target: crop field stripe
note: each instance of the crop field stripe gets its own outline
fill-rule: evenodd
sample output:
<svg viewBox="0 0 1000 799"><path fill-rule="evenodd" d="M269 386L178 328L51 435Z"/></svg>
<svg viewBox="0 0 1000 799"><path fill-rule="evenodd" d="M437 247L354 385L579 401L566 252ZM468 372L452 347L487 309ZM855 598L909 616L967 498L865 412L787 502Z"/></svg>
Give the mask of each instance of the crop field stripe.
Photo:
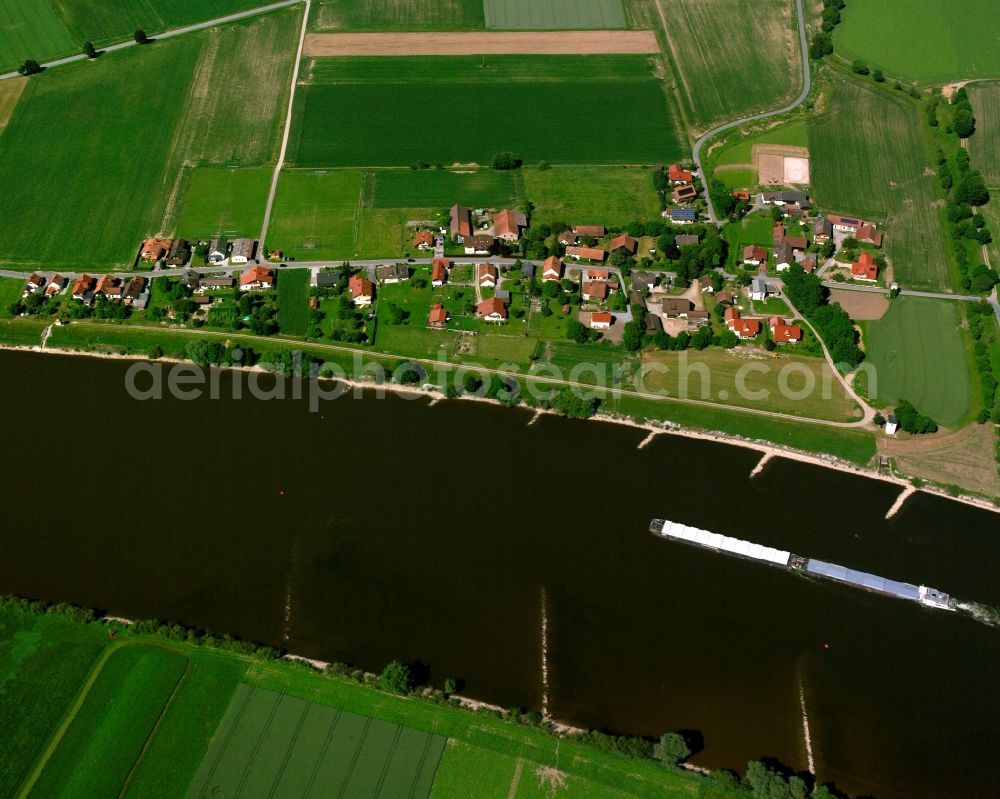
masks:
<svg viewBox="0 0 1000 799"><path fill-rule="evenodd" d="M483 0L487 27L497 29L555 29L620 28L626 27L625 13L620 0Z"/></svg>
<svg viewBox="0 0 1000 799"><path fill-rule="evenodd" d="M24 59L31 58L43 62L51 57L73 53L79 45L72 37L47 0L0 0L0 73L15 69Z"/></svg>
<svg viewBox="0 0 1000 799"><path fill-rule="evenodd" d="M211 748L216 749L215 756L207 759L203 762L208 765L208 770L202 782L207 785L211 783L220 762L228 750L233 737L238 726L257 689L256 686L241 683L237 688L234 698L220 724L218 729L224 731L220 746ZM197 775L193 785L198 783ZM220 735L217 729L216 736Z"/></svg>
<svg viewBox="0 0 1000 799"><path fill-rule="evenodd" d="M993 189L1000 189L1000 81L969 84L966 88L976 117L976 130L968 141L968 145L972 166L980 171L988 185ZM993 229L994 239L1000 238L1000 231ZM992 203L998 203L995 190Z"/></svg>
<svg viewBox="0 0 1000 799"><path fill-rule="evenodd" d="M308 57L408 57L417 56L444 57L478 55L572 55L657 54L660 49L654 33L650 31L601 30L597 31L500 32L356 33L321 33L307 34L303 54Z"/></svg>
<svg viewBox="0 0 1000 799"><path fill-rule="evenodd" d="M342 31L383 30L388 31L421 30L433 31L471 29L482 29L484 25L484 10L482 0L346 0L314 0L309 30L318 31L333 30Z"/></svg>

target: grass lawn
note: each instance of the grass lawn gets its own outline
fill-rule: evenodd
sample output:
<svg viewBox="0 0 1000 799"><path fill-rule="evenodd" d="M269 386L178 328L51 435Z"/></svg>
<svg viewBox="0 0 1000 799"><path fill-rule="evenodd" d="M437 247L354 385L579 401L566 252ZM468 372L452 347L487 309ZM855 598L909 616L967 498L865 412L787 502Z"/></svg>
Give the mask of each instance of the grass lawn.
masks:
<svg viewBox="0 0 1000 799"><path fill-rule="evenodd" d="M887 313L879 320L867 322L865 344L868 363L876 369L877 384L873 385L870 378L862 387L877 401L893 405L903 398L910 401L919 411L945 426L953 426L965 418L970 409L970 388L969 365L959 328L960 314L958 306L950 301L903 297L893 301Z"/></svg>
<svg viewBox="0 0 1000 799"><path fill-rule="evenodd" d="M264 208L273 170L267 167L249 168L229 168L206 166L196 168L192 171L177 226L177 236L198 240L222 236L230 238L259 236L263 219Z"/></svg>
<svg viewBox="0 0 1000 799"><path fill-rule="evenodd" d="M280 249L285 254L301 260L310 259L322 260L353 257L355 249L355 232L363 179L362 173L354 171L335 171L289 170L282 170L267 239L269 249Z"/></svg>
<svg viewBox="0 0 1000 799"><path fill-rule="evenodd" d="M968 144L972 165L981 172L988 185L995 189L1000 188L1000 81L969 84L967 92L974 109L976 124L976 131L969 139ZM991 203L994 207L999 204L994 198ZM1000 235L1000 231L993 227L995 234Z"/></svg>
<svg viewBox="0 0 1000 799"><path fill-rule="evenodd" d="M603 224L608 226L623 225L633 221L658 218L660 207L650 171L637 167L602 167L572 166L540 170L536 168L522 169L525 195L534 205L533 219L540 223L563 222L570 224Z"/></svg>
<svg viewBox="0 0 1000 799"><path fill-rule="evenodd" d="M284 335L297 336L305 336L308 331L310 314L309 304L309 293L310 273L309 269L290 269L280 271L277 282L278 320L280 332Z"/></svg>
<svg viewBox="0 0 1000 799"><path fill-rule="evenodd" d="M374 182L374 194L371 205L375 208L413 208L436 207L443 209L449 208L457 202L468 207L503 207L517 202L515 173L486 169L471 171L431 170L381 170L372 173Z"/></svg>
<svg viewBox="0 0 1000 799"><path fill-rule="evenodd" d="M442 31L462 29L482 29L484 25L484 6L482 0L315 0L309 28L316 31L334 31L425 30Z"/></svg>
<svg viewBox="0 0 1000 799"><path fill-rule="evenodd" d="M747 189L752 188L758 184L758 175L757 171L751 168L726 168L722 169L716 168L713 172L713 177L719 180L728 188L732 190L737 189Z"/></svg>
<svg viewBox="0 0 1000 799"><path fill-rule="evenodd" d="M121 791L131 770L188 666L188 658L184 655L154 646L135 646L114 651L106 662L42 771L29 796L45 798L91 796L115 796Z"/></svg>
<svg viewBox="0 0 1000 799"><path fill-rule="evenodd" d="M667 396L701 400L784 413L802 417L844 421L857 419L855 404L845 392L824 359L797 356L786 347L777 357L752 356L744 349L725 350L710 348L703 351L667 352L649 353L644 357L642 391L665 392Z"/></svg>
<svg viewBox="0 0 1000 799"><path fill-rule="evenodd" d="M0 0L0 72L11 71L27 58L33 58L41 62L51 56L71 54L81 44L73 39L48 0Z"/></svg>
<svg viewBox="0 0 1000 799"><path fill-rule="evenodd" d="M526 368L537 347L538 340L534 337L514 334L520 324L521 328L524 324L515 319L505 326L499 326L483 324L480 335L475 339L475 357L470 359L488 366L499 364L514 364Z"/></svg>
<svg viewBox="0 0 1000 799"><path fill-rule="evenodd" d="M8 318L0 318L0 343L17 346L36 346L40 344L41 335L45 327L50 324L51 319L44 317Z"/></svg>
<svg viewBox="0 0 1000 799"><path fill-rule="evenodd" d="M472 795L480 799L507 799L517 767L516 758L492 752L458 741L452 741L445 749L438 770L430 799L466 799Z"/></svg>
<svg viewBox="0 0 1000 799"><path fill-rule="evenodd" d="M620 0L549 0L543 3L536 0L483 0L487 28L497 29L540 29L544 30L561 29L613 29L626 27L625 13Z"/></svg>
<svg viewBox="0 0 1000 799"><path fill-rule="evenodd" d="M289 158L296 166L406 166L422 160L435 164L470 163L488 164L498 151L509 150L529 164L544 160L554 163L652 163L678 159L683 152L661 80L646 56L490 56L485 70L479 57L448 57L336 58L316 59L297 99L301 101L291 136ZM449 122L447 135L442 135L440 118L432 113L413 114L401 121L398 109L411 106L418 86L423 108L461 108ZM516 113L499 113L494 88L499 84L510 86L516 99ZM618 109L614 125L602 113L578 114L579 108Z"/></svg>
<svg viewBox="0 0 1000 799"><path fill-rule="evenodd" d="M834 78L826 113L809 119L809 134L813 187L817 204L828 211L861 215L882 222L890 220L883 249L893 266L895 279L906 288L938 290L949 287L949 250L945 242L934 177L923 131L924 116L913 100L891 90L881 91Z"/></svg>
<svg viewBox="0 0 1000 799"><path fill-rule="evenodd" d="M770 258L773 254L773 230L774 224L768 214L764 212L756 212L746 216L738 222L728 223L723 229L723 236L729 244L729 251L728 262L729 266L742 268L743 248L748 245L758 245L766 247Z"/></svg>
<svg viewBox="0 0 1000 799"><path fill-rule="evenodd" d="M992 0L966 0L959 6L933 0L858 0L842 11L842 20L833 33L835 52L848 60L862 59L872 66L882 68L887 76L911 79L923 84L938 84L965 78L990 78L1000 76L1000 50L997 46L996 32L1000 27L1000 7Z"/></svg>
<svg viewBox="0 0 1000 799"><path fill-rule="evenodd" d="M62 619L32 617L0 611L0 729L4 730L3 754L0 758L0 795L12 798L40 754L49 736L64 715L107 640L103 631L67 623Z"/></svg>
<svg viewBox="0 0 1000 799"><path fill-rule="evenodd" d="M703 132L715 123L782 106L799 92L803 78L798 36L793 21L793 3L789 0L756 0L751 7L743 0L703 0L699 2L659 2L666 26L665 37L672 57L669 64L678 77L679 90L687 107L687 117L694 132ZM649 15L654 25L660 25L659 13ZM645 5L656 6L655 0L646 0Z"/></svg>

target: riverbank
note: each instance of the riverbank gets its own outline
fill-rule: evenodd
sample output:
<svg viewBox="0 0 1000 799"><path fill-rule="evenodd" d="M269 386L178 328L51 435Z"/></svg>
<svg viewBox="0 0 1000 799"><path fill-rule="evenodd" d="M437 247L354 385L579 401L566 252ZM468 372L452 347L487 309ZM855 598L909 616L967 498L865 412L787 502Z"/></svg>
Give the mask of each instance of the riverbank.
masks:
<svg viewBox="0 0 1000 799"><path fill-rule="evenodd" d="M1000 505L985 498L966 494L955 494L929 484L915 485L914 481L895 474L888 474L827 454L818 454L756 438L729 434L715 430L698 429L669 421L652 421L621 414L601 412L591 416L590 420L629 427L648 433L638 448L646 447L656 436L663 434L739 447L761 453L762 461L748 477L756 476L768 460L778 457L897 485L907 496L918 491L1000 514ZM435 384L413 386L347 377L339 377L328 382L338 382L355 392L374 391L389 392L413 398L428 397L431 406L447 399L502 405L498 400L482 396L463 394L451 398ZM0 349L43 354L130 361L150 361L139 355L60 348L2 344ZM523 405L533 415L528 424L533 425L544 415L560 416L555 410ZM226 365L217 368L247 373L264 374L270 373L259 366ZM182 358L162 356L156 362L173 364L194 363ZM613 390L583 385L586 389L601 394L614 396ZM900 510L898 503L887 509L887 519Z"/></svg>

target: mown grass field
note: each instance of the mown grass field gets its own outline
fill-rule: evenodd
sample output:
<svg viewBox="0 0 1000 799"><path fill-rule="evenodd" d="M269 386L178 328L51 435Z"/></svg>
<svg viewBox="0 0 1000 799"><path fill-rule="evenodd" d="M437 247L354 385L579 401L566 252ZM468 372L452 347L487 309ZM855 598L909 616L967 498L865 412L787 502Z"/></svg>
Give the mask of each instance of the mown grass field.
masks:
<svg viewBox="0 0 1000 799"><path fill-rule="evenodd" d="M147 646L125 648L113 652L86 693L86 697L44 767L28 796L49 799L88 796L115 796L124 788L129 774L188 665L187 656L158 647Z"/></svg>
<svg viewBox="0 0 1000 799"><path fill-rule="evenodd" d="M191 239L206 239L220 235L231 238L259 236L262 224L265 205L273 170L267 167L231 168L204 166L191 170L176 228L177 235Z"/></svg>
<svg viewBox="0 0 1000 799"><path fill-rule="evenodd" d="M470 29L482 29L484 25L484 6L482 0L317 0L314 4L310 22L310 31L332 31L427 30L440 31Z"/></svg>
<svg viewBox="0 0 1000 799"><path fill-rule="evenodd" d="M281 175L267 239L269 248L278 249L294 258L322 260L354 256L356 223L364 174L356 171L333 171L291 170L285 169Z"/></svg>
<svg viewBox="0 0 1000 799"><path fill-rule="evenodd" d="M713 160L716 165L738 164L743 165L750 165L752 161L752 152L754 144L779 144L804 147L808 147L808 135L806 119L798 119L791 122L757 133L739 137L730 142L715 155Z"/></svg>
<svg viewBox="0 0 1000 799"><path fill-rule="evenodd" d="M824 359L797 355L792 348L785 346L776 358L750 359L738 350L707 349L703 351L661 352L646 356L643 363L644 391L666 392L668 396L695 399L703 399L721 404L783 413L801 417L845 421L857 419L858 410Z"/></svg>
<svg viewBox="0 0 1000 799"><path fill-rule="evenodd" d="M329 58L310 61L307 83L301 86L296 100L300 102L290 142L289 160L299 167L370 166L407 166L422 160L434 164L470 163L488 164L496 153L506 149L529 164L544 160L554 163L649 163L673 160L681 156L676 120L650 59L640 56L490 56L484 70L478 57ZM461 111L449 117L445 132L438 114L421 112L401 119L399 109L413 107L416 92L422 109L452 108ZM507 85L516 99L517 113L497 113L496 85Z"/></svg>
<svg viewBox="0 0 1000 799"><path fill-rule="evenodd" d="M28 57L43 61L47 56L69 54L81 43L74 40L48 0L0 0L0 73L14 69Z"/></svg>
<svg viewBox="0 0 1000 799"><path fill-rule="evenodd" d="M139 242L147 235L175 230L189 180L187 166L208 163L262 163L273 158L291 59L287 54L302 9L293 9L240 24L102 56L97 62L70 65L38 77L23 95L3 135L0 162L0 261L28 267L43 263L49 269L102 269L131 266ZM241 208L233 208L251 228L259 216L243 217ZM190 218L200 225L202 212L196 203Z"/></svg>
<svg viewBox="0 0 1000 799"><path fill-rule="evenodd" d="M849 60L860 59L884 70L887 75L911 79L923 84L938 84L965 78L992 78L1000 76L1000 48L995 34L1000 27L1000 6L992 0L965 0L959 5L944 3L939 0L857 0L842 12L842 21L834 30L835 52Z"/></svg>
<svg viewBox="0 0 1000 799"><path fill-rule="evenodd" d="M496 29L613 29L626 27L625 13L620 0L483 0L486 27Z"/></svg>
<svg viewBox="0 0 1000 799"><path fill-rule="evenodd" d="M328 796L408 796L417 799L428 796L445 742L444 738L243 684L237 689L187 796L235 795L243 785L270 786L270 796L280 799L295 799L311 792Z"/></svg>
<svg viewBox="0 0 1000 799"><path fill-rule="evenodd" d="M532 168L522 169L525 195L534 205L533 220L543 223L560 221L569 224L588 224L623 225L636 220L650 220L658 217L660 209L650 170L637 167L600 167L575 166L571 167L556 167L546 170Z"/></svg>
<svg viewBox="0 0 1000 799"><path fill-rule="evenodd" d="M3 131L10 119L24 90L28 87L29 83L27 78L18 77L0 81L0 134Z"/></svg>
<svg viewBox="0 0 1000 799"><path fill-rule="evenodd" d="M941 425L952 426L964 419L970 408L970 388L969 365L959 328L960 312L954 302L905 297L893 301L889 310L881 319L866 323L865 345L868 363L876 370L877 384L868 379L866 390L875 400L893 405L904 398L909 401L922 413L929 416Z"/></svg>
<svg viewBox="0 0 1000 799"><path fill-rule="evenodd" d="M0 611L0 678L11 687L28 685L45 702L58 695L67 706L77 697L80 708L53 751L31 796L203 797L222 787L222 795L232 795L241 783L255 795L301 797L310 779L322 795L365 796L433 796L437 799L549 796L550 787L539 778L539 770L558 766L567 785L557 795L569 799L615 799L626 796L661 799L689 799L699 793L700 776L595 750L570 739L557 739L533 727L507 723L495 717L388 694L373 688L326 676L287 662L259 661L231 653L121 631L113 644L100 624L80 625L59 617L38 617L5 610ZM22 767L29 770L62 714L49 712L45 726L16 728L20 738L31 745L20 753ZM67 682L58 657L74 657L86 650L86 668L103 653L104 665L78 696L83 677ZM708 794L719 799L741 795L719 788ZM31 649L48 652L43 660L22 657ZM12 779L4 795L15 795L21 779ZM10 705L0 692L0 710ZM25 704L23 695L15 694L13 702ZM10 762L7 748L0 763Z"/></svg>
<svg viewBox="0 0 1000 799"><path fill-rule="evenodd" d="M966 88L975 113L976 123L976 132L968 139L968 146L973 166L981 172L988 185L996 189L1000 189L1000 81L969 84ZM995 198L992 203L998 203Z"/></svg>
<svg viewBox="0 0 1000 799"><path fill-rule="evenodd" d="M398 170L373 172L374 192L370 204L376 208L416 208L433 207L448 208L457 202L468 207L503 207L517 202L517 182L513 172L500 172L489 169L470 171L428 170Z"/></svg>
<svg viewBox="0 0 1000 799"><path fill-rule="evenodd" d="M308 306L309 294L310 271L306 269L285 269L280 272L277 282L278 320L280 331L283 335L305 336L308 331L310 310Z"/></svg>
<svg viewBox="0 0 1000 799"><path fill-rule="evenodd" d="M825 114L810 118L808 130L813 188L816 204L829 211L860 215L882 223L888 220L884 249L893 267L895 280L906 288L939 290L949 287L949 251L946 245L934 179L923 131L923 114L909 98L860 86L834 77Z"/></svg>
<svg viewBox="0 0 1000 799"><path fill-rule="evenodd" d="M802 66L791 0L756 0L752 4L742 0L679 0L657 4L657 0L644 0L653 8L644 15L661 27L659 12L663 14L666 38L687 110L688 121L695 133L707 130L715 123L780 106L794 97L801 88Z"/></svg>

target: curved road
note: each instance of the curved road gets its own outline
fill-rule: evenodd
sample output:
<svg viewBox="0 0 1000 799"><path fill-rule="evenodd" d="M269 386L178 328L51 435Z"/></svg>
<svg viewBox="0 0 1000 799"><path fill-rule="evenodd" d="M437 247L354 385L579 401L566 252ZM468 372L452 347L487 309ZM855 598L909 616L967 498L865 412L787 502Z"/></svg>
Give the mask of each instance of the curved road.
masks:
<svg viewBox="0 0 1000 799"><path fill-rule="evenodd" d="M693 156L697 174L701 176L707 207L707 214L711 222L717 226L720 225L713 206L705 175L702 170L701 159L701 150L707 142L721 132L740 126L749 122L760 120L786 113L800 105L808 95L811 88L811 79L802 0L796 0L799 36L804 79L802 91L793 102L779 109L753 115L726 123L711 130L701 136L694 145Z"/></svg>
<svg viewBox="0 0 1000 799"><path fill-rule="evenodd" d="M303 0L281 0L270 4L243 11L206 21L161 32L149 37L150 41L169 38L236 21L300 3ZM88 59L85 55L81 53L76 55L53 60L42 64L43 69L59 66ZM138 45L133 39L99 49L100 53L111 52ZM0 74L0 80L18 77L17 71Z"/></svg>

